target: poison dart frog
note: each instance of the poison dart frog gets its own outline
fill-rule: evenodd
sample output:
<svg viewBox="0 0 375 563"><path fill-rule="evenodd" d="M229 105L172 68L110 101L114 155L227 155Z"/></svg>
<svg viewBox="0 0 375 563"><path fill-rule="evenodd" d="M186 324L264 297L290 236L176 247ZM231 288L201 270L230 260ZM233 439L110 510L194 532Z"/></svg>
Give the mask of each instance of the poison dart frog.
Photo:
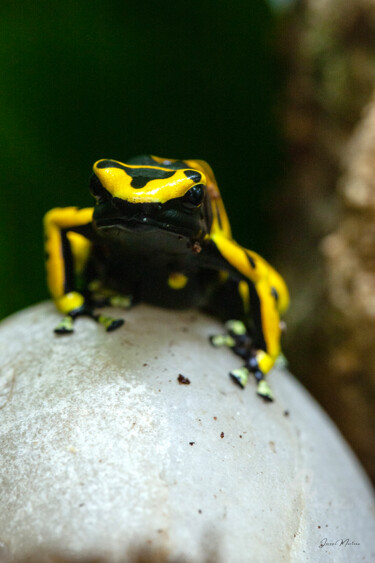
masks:
<svg viewBox="0 0 375 563"><path fill-rule="evenodd" d="M213 347L227 346L243 359L243 366L230 372L231 379L244 389L251 372L255 375L257 393L266 400L273 401L273 393L265 377L281 352L280 343L282 324L280 317L288 307L289 299L287 287L281 276L258 254L241 246L233 240L229 220L211 167L202 160L174 160L151 156L138 156L124 163L115 160L101 159L94 164L89 190L96 200L95 206L81 209L75 207L53 208L44 217L47 278L50 292L58 310L64 315L54 332L72 333L75 319L82 315L89 316L110 331L119 328L125 321L96 313L97 308L109 305L128 308L134 303L141 301L168 308L201 307L225 321L226 333L210 337Z"/></svg>

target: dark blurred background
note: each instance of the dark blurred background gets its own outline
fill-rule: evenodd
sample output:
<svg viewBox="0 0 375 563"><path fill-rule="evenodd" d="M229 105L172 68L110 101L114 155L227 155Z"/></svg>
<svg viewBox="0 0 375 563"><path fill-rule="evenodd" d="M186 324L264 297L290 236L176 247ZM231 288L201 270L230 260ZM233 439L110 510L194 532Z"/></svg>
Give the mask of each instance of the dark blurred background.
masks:
<svg viewBox="0 0 375 563"><path fill-rule="evenodd" d="M375 376L375 4L364 0L255 0L172 2L97 0L0 3L1 112L0 147L1 192L0 217L0 318L48 297L45 282L42 241L42 217L50 207L93 204L87 188L93 162L101 158L125 159L144 152L172 158L206 159L214 169L238 242L261 253L283 273L293 296L284 348L292 371L319 400L349 440L371 476L375 479Z"/></svg>
<svg viewBox="0 0 375 563"><path fill-rule="evenodd" d="M213 168L220 184L237 239L244 245L266 252L270 239L270 217L268 210L280 155L274 108L278 87L275 59L271 47L272 16L265 0L238 0L232 5L225 1L169 2L99 0L1 3L1 64L2 68L0 154L2 203L0 209L0 317L47 297L44 275L41 222L44 213L52 206L92 205L88 182L93 162L100 158L112 158L123 161L132 156L147 153L173 158L197 158L207 160Z"/></svg>

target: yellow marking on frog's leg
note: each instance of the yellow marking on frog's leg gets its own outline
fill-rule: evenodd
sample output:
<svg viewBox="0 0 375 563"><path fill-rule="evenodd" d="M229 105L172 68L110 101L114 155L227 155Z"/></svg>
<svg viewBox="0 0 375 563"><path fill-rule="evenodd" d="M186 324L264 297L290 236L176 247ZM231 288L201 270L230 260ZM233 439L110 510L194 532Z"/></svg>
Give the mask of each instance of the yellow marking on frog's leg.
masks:
<svg viewBox="0 0 375 563"><path fill-rule="evenodd" d="M171 289L178 290L183 289L186 285L188 282L188 277L185 275L179 272L174 272L169 275L168 280L168 285Z"/></svg>
<svg viewBox="0 0 375 563"><path fill-rule="evenodd" d="M72 291L54 299L55 304L59 311L64 314L68 314L73 311L80 309L84 304L84 298L79 292Z"/></svg>
<svg viewBox="0 0 375 563"><path fill-rule="evenodd" d="M77 274L82 274L87 262L91 248L91 242L86 238L78 233L72 232L67 232L66 235L70 245L74 263L74 269Z"/></svg>
<svg viewBox="0 0 375 563"><path fill-rule="evenodd" d="M218 233L215 233L210 237L223 259L223 271L226 263L231 275L236 276L236 272L243 277L238 287L245 309L248 301L255 327L254 341L258 343L258 347L244 345L240 340L241 336L233 332L234 324L230 333L236 341L233 351L245 360L244 370L231 373L231 377L238 383L247 380L245 376L245 369L253 372L257 382L257 393L267 400L273 400L272 392L264 377L271 369L280 353L280 338L281 334L280 315L286 308L289 302L289 296L284 282L281 277L264 259L254 252L243 248L233 241Z"/></svg>
<svg viewBox="0 0 375 563"><path fill-rule="evenodd" d="M86 303L82 294L75 290L75 275L83 271L88 259L92 243L81 234L72 231L78 227L89 226L92 220L93 208L79 209L74 207L56 208L48 212L44 219L44 224L46 239L45 245L47 256L47 281L50 292L58 310L65 315L55 329L56 334L65 334L73 332L74 319L79 316L88 316L104 326L107 331L113 330L123 324L123 320L94 314L90 303Z"/></svg>
<svg viewBox="0 0 375 563"><path fill-rule="evenodd" d="M213 235L212 239L225 261L253 284L255 291L255 297L259 299L259 304L252 302L252 308L259 307L259 315L253 315L257 331L264 341L265 349L258 352L259 358L259 367L264 374L270 370L280 352L280 316L277 302L276 302L270 281L274 282L281 278L265 260L255 253L242 248L233 241L229 240L222 236L218 235ZM277 286L281 287L280 281Z"/></svg>
<svg viewBox="0 0 375 563"><path fill-rule="evenodd" d="M57 307L62 313L66 314L82 307L84 303L84 297L75 290L74 283L75 269L82 270L89 254L91 243L81 235L69 232L72 229L90 224L92 219L93 208L79 209L75 207L66 208L56 208L49 211L44 218L47 282L50 293Z"/></svg>

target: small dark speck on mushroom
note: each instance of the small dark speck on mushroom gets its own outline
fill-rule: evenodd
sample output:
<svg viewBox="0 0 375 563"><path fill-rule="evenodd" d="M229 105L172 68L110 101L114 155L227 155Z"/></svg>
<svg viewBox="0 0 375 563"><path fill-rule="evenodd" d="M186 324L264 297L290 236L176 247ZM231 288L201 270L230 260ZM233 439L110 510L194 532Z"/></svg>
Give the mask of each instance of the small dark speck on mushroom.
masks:
<svg viewBox="0 0 375 563"><path fill-rule="evenodd" d="M223 433L222 431L220 435L221 439L224 438L224 431Z"/></svg>
<svg viewBox="0 0 375 563"><path fill-rule="evenodd" d="M189 442L189 445L192 446L196 443L194 442Z"/></svg>
<svg viewBox="0 0 375 563"><path fill-rule="evenodd" d="M198 511L199 514L202 514L202 510L200 508Z"/></svg>
<svg viewBox="0 0 375 563"><path fill-rule="evenodd" d="M287 417L288 417L290 413L289 412L288 410L285 410L283 413L284 416Z"/></svg>
<svg viewBox="0 0 375 563"><path fill-rule="evenodd" d="M85 506L84 503L82 503L78 505L80 506L78 507L82 507Z"/></svg>
<svg viewBox="0 0 375 563"><path fill-rule="evenodd" d="M179 384L184 385L188 385L190 384L190 380L186 377L181 374L179 374L177 378Z"/></svg>
<svg viewBox="0 0 375 563"><path fill-rule="evenodd" d="M239 435L239 438L242 438L242 435Z"/></svg>
<svg viewBox="0 0 375 563"><path fill-rule="evenodd" d="M147 363L143 363L143 367L147 367L149 365Z"/></svg>
<svg viewBox="0 0 375 563"><path fill-rule="evenodd" d="M217 418L215 415L213 418L216 422Z"/></svg>
<svg viewBox="0 0 375 563"><path fill-rule="evenodd" d="M318 529L322 528L320 527L322 526L318 526Z"/></svg>

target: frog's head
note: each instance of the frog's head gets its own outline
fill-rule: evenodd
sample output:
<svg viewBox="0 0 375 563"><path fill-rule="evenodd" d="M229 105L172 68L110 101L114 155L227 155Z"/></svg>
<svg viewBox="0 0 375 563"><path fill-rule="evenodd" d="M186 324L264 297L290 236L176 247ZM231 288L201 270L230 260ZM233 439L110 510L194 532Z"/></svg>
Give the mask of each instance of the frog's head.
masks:
<svg viewBox="0 0 375 563"><path fill-rule="evenodd" d="M206 177L202 172L186 167L186 164L180 162L174 165L166 160L166 166L149 157L143 157L148 164L129 163L124 164L114 160L99 160L94 164L90 187L90 191L97 201L93 218L95 226L99 232L123 231L142 234L146 232L151 233L157 231L171 234L192 241L201 241L210 230L211 214L206 185Z"/></svg>

